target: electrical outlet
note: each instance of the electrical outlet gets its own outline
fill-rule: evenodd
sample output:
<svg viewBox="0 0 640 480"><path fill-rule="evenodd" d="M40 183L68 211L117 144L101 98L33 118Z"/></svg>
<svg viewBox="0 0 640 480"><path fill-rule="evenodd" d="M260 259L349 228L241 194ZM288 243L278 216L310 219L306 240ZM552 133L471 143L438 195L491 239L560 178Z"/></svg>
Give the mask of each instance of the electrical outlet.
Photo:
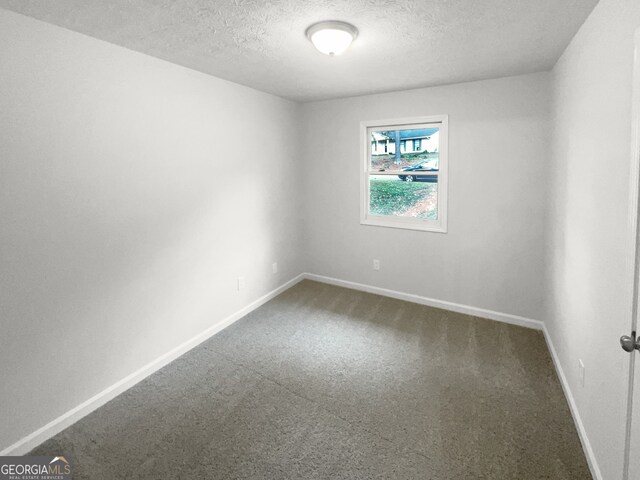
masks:
<svg viewBox="0 0 640 480"><path fill-rule="evenodd" d="M579 369L579 380L581 387L585 387L585 367L583 362L580 358L578 363Z"/></svg>
<svg viewBox="0 0 640 480"><path fill-rule="evenodd" d="M245 287L245 277L238 277L237 282L237 290L239 291L244 289Z"/></svg>
<svg viewBox="0 0 640 480"><path fill-rule="evenodd" d="M278 273L278 263L276 262L275 261L272 265L272 274L274 274Z"/></svg>
<svg viewBox="0 0 640 480"><path fill-rule="evenodd" d="M373 259L373 270L378 271L380 270L380 260L376 259Z"/></svg>

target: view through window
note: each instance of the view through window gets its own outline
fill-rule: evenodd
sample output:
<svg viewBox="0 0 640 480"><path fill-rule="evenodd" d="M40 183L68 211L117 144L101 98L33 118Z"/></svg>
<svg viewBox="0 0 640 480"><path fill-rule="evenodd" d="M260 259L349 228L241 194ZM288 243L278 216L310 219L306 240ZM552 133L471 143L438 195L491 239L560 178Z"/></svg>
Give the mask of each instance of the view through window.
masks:
<svg viewBox="0 0 640 480"><path fill-rule="evenodd" d="M365 207L363 223L428 230L442 231L446 229L444 221L446 201L446 117L438 117L437 121L388 125L377 125L373 121L362 130L366 137L366 154L364 176L363 202Z"/></svg>

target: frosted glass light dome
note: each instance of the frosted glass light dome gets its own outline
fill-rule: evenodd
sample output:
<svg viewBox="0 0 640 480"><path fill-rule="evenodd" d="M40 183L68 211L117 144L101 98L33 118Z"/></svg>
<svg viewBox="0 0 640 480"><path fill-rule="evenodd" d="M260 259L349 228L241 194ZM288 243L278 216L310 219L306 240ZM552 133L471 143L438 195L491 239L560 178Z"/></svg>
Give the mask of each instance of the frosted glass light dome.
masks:
<svg viewBox="0 0 640 480"><path fill-rule="evenodd" d="M337 21L326 21L317 23L309 27L306 32L307 36L314 45L320 52L330 56L343 54L357 36L358 32L354 26L345 22Z"/></svg>

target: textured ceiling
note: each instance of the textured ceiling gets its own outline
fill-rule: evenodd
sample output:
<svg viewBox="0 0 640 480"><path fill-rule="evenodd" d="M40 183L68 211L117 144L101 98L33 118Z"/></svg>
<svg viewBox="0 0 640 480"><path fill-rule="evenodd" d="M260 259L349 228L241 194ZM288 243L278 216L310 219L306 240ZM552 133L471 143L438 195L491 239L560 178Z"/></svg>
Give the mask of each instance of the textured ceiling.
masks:
<svg viewBox="0 0 640 480"><path fill-rule="evenodd" d="M595 5L596 0L230 0L0 0L1 7L219 77L295 100L304 101L397 90L520 74L550 69ZM328 57L316 51L303 33L310 24L330 18L347 21L357 26L361 33L350 49L341 57Z"/></svg>

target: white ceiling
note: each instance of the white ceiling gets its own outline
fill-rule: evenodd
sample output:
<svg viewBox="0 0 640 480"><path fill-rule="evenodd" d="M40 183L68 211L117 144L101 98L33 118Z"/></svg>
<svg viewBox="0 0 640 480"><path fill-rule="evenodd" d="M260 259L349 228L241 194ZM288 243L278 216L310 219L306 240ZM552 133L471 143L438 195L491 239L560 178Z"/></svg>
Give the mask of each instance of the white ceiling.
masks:
<svg viewBox="0 0 640 480"><path fill-rule="evenodd" d="M550 69L598 1L596 0L230 0L0 0L1 7L219 77L298 101L305 101L406 89L528 73ZM359 37L345 54L339 57L328 57L317 52L305 36L306 27L318 21L333 19L348 21L359 29Z"/></svg>

